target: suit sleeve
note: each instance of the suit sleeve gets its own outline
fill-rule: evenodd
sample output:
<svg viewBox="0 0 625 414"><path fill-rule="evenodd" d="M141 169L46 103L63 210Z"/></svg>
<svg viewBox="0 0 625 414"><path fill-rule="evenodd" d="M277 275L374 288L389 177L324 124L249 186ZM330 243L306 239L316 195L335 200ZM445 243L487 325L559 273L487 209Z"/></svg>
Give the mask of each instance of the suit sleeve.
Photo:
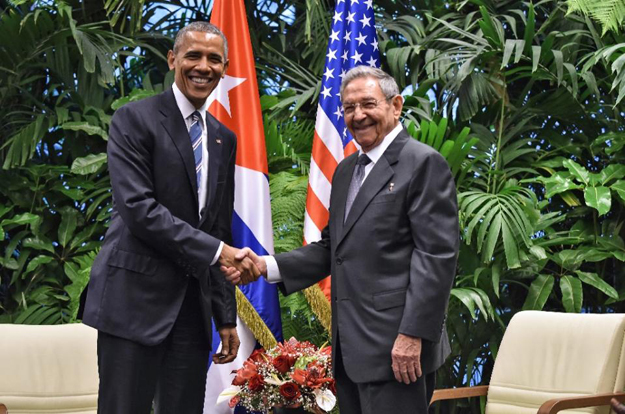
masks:
<svg viewBox="0 0 625 414"><path fill-rule="evenodd" d="M287 295L304 289L320 281L331 274L331 243L329 233L329 226L326 226L322 232L322 236L320 240L289 252L277 255L275 257L283 282L278 285L283 294Z"/></svg>
<svg viewBox="0 0 625 414"><path fill-rule="evenodd" d="M444 158L436 152L428 152L415 170L408 189L407 208L414 245L410 266L410 279L403 316L401 322L399 332L408 335L425 339L434 342L438 342L443 331L447 306L456 271L456 263L459 245L459 228L456 193L453 177Z"/></svg>
<svg viewBox="0 0 625 414"><path fill-rule="evenodd" d="M152 148L154 140L149 133L154 129L135 107L130 104L117 110L113 118L110 130L108 146L108 161L115 205L118 212L131 234L188 272L197 276L206 274L210 264L220 244L219 240L195 228L188 223L176 217L164 206L155 199L153 172Z"/></svg>
<svg viewBox="0 0 625 414"><path fill-rule="evenodd" d="M219 268L219 263L210 266L210 282L211 290L212 312L215 323L217 329L227 326L236 326L237 309L236 304L235 287L225 279ZM232 150L229 156L228 163L228 172L225 185L226 190L220 205L218 214L215 220L215 224L217 228L216 234L227 244L233 245L232 229L231 225L232 221L235 187L236 137L232 136L233 143Z"/></svg>

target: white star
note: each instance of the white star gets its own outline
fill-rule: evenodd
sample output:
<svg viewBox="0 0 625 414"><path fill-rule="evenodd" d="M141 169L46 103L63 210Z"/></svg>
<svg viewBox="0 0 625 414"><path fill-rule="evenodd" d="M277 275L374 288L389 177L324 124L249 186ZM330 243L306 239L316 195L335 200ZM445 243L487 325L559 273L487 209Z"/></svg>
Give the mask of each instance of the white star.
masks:
<svg viewBox="0 0 625 414"><path fill-rule="evenodd" d="M346 62L348 58L348 52L349 51L345 50L342 56L343 63L344 62Z"/></svg>
<svg viewBox="0 0 625 414"><path fill-rule="evenodd" d="M331 78L335 78L334 77L333 73L334 69L326 68L326 70L323 76L327 77L326 78L326 81Z"/></svg>
<svg viewBox="0 0 625 414"><path fill-rule="evenodd" d="M363 18L360 20L359 21L363 24L363 28L368 26L371 27L370 22L371 18L363 15Z"/></svg>
<svg viewBox="0 0 625 414"><path fill-rule="evenodd" d="M339 36L339 31L336 31L332 30L332 32L330 36L331 41L338 41L339 39L338 34Z"/></svg>
<svg viewBox="0 0 625 414"><path fill-rule="evenodd" d="M339 76L342 80L343 78L346 74L346 73L345 69L342 69L341 72L341 74Z"/></svg>
<svg viewBox="0 0 625 414"><path fill-rule="evenodd" d="M358 37L355 38L358 42L359 47L361 45L366 44L366 36L361 33L360 33Z"/></svg>
<svg viewBox="0 0 625 414"><path fill-rule="evenodd" d="M351 0L351 4L353 5L354 4L359 4L359 0Z"/></svg>
<svg viewBox="0 0 625 414"><path fill-rule="evenodd" d="M246 78L241 78L233 77L226 75L219 83L216 88L211 94L208 98L208 107L210 107L215 100L219 102L226 110L230 117L232 117L230 106L229 91L233 89L241 84L247 80Z"/></svg>
<svg viewBox="0 0 625 414"><path fill-rule="evenodd" d="M339 4L341 4L339 3L346 1L344 0L338 0L337 3L337 7L338 5Z"/></svg>
<svg viewBox="0 0 625 414"><path fill-rule="evenodd" d="M346 41L344 42L349 42L351 37L351 31L347 31L344 37L342 38Z"/></svg>
<svg viewBox="0 0 625 414"><path fill-rule="evenodd" d="M335 112L334 113L336 116L337 121L341 116L342 118L342 112L340 106L337 106L337 108Z"/></svg>
<svg viewBox="0 0 625 414"><path fill-rule="evenodd" d="M333 18L335 24L340 21L342 21L341 14L340 12L336 11Z"/></svg>
<svg viewBox="0 0 625 414"><path fill-rule="evenodd" d="M371 9L372 8L372 4L373 0L365 0L365 4L367 5L367 9Z"/></svg>
<svg viewBox="0 0 625 414"><path fill-rule="evenodd" d="M356 12L350 13L348 11L348 15L346 19L346 20L351 23L355 23L355 19L354 18L356 14Z"/></svg>
<svg viewBox="0 0 625 414"><path fill-rule="evenodd" d="M324 97L329 98L331 95L331 88L329 87L324 87L322 92L321 93Z"/></svg>
<svg viewBox="0 0 625 414"><path fill-rule="evenodd" d="M359 54L358 51L355 51L354 55L350 58L354 60L354 64L356 64L360 62L362 62L362 58L361 60L363 54Z"/></svg>
<svg viewBox="0 0 625 414"><path fill-rule="evenodd" d="M347 135L347 128L344 128L343 132L343 136L346 137Z"/></svg>
<svg viewBox="0 0 625 414"><path fill-rule="evenodd" d="M373 51L378 50L378 45L377 38L374 38L373 42L371 44L373 47Z"/></svg>
<svg viewBox="0 0 625 414"><path fill-rule="evenodd" d="M366 62L372 67L376 67L377 60L372 57L374 56L371 56L369 60Z"/></svg>
<svg viewBox="0 0 625 414"><path fill-rule="evenodd" d="M336 55L337 51L336 49L334 50L330 49L327 55L325 56L328 58L328 62L330 62L334 59L337 59Z"/></svg>

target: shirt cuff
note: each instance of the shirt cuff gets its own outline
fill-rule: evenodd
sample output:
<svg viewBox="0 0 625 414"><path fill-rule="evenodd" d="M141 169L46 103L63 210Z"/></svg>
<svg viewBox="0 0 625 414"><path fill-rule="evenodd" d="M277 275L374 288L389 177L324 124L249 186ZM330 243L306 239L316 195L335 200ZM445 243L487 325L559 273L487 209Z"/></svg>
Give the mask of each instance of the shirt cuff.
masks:
<svg viewBox="0 0 625 414"><path fill-rule="evenodd" d="M219 246L213 259L210 264L211 266L217 263L221 253L224 246L224 242L222 241Z"/></svg>
<svg viewBox="0 0 625 414"><path fill-rule="evenodd" d="M273 256L268 255L266 256L262 256L266 263L267 268L267 272L266 281L271 284L274 284L282 282L282 278L280 274L277 262Z"/></svg>

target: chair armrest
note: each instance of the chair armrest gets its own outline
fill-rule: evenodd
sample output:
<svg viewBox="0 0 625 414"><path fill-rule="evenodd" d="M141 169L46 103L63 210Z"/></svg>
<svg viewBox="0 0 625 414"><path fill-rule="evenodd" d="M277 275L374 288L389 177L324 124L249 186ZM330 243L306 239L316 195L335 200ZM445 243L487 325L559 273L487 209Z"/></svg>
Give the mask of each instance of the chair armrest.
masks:
<svg viewBox="0 0 625 414"><path fill-rule="evenodd" d="M447 389L435 390L432 398L430 404L432 404L437 401L474 397L479 396L483 396L487 395L488 389L488 385L482 386L466 387Z"/></svg>
<svg viewBox="0 0 625 414"><path fill-rule="evenodd" d="M8 412L6 406L4 404L0 404L0 414L7 414Z"/></svg>
<svg viewBox="0 0 625 414"><path fill-rule="evenodd" d="M589 396L585 396L562 398L549 400L541 405L538 411L538 414L553 414L566 409L584 408L597 406L610 405L610 399L615 398L621 402L625 401L625 393L609 393L607 394L601 394Z"/></svg>

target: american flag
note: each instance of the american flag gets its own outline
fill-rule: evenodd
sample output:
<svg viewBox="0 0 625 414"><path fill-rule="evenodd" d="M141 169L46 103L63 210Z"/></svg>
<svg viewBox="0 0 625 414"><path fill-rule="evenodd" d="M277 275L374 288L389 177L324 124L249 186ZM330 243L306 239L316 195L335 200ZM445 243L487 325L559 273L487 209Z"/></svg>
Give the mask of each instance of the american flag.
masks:
<svg viewBox="0 0 625 414"><path fill-rule="evenodd" d="M304 227L304 243L308 244L320 239L322 230L328 223L331 182L334 171L340 161L359 149L345 125L339 93L341 81L346 72L353 67L363 65L380 67L378 43L375 28L372 0L337 0L328 45L317 114L312 152ZM320 284L329 299L329 278Z"/></svg>

